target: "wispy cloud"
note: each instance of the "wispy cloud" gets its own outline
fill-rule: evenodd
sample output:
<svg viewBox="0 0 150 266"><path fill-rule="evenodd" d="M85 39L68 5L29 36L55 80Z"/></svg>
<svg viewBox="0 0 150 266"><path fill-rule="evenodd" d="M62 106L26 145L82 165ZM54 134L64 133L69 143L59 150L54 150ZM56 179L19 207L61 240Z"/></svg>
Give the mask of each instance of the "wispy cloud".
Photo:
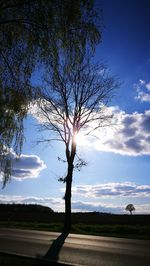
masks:
<svg viewBox="0 0 150 266"><path fill-rule="evenodd" d="M147 83L147 82L143 80L138 80L140 81L136 84L135 85L136 90L137 94L135 97L135 99L140 101L141 102L150 102L150 82Z"/></svg>
<svg viewBox="0 0 150 266"><path fill-rule="evenodd" d="M12 195L4 195L0 194L0 203L10 204L14 203L19 204L37 204L50 207L54 210L57 211L64 211L64 200L60 199L62 198L45 197L30 196Z"/></svg>
<svg viewBox="0 0 150 266"><path fill-rule="evenodd" d="M72 202L72 207L74 211L91 212L97 211L98 212L116 213L122 213L124 210L124 208L120 206L118 206L111 204L98 203L92 202L75 201Z"/></svg>
<svg viewBox="0 0 150 266"><path fill-rule="evenodd" d="M25 196L17 195L0 195L0 203L5 203L5 204L9 203L32 204L38 204L52 208L55 211L63 212L64 210L64 200L60 198L46 197ZM117 214L125 213L125 206L129 203L127 200L126 204L116 204L108 203L106 204L98 200L98 202L88 201L79 200L77 201L72 201L72 211L77 212L77 211L82 212L92 212L94 211L112 213L119 213ZM134 204L136 211L136 213L146 214L150 214L150 204Z"/></svg>
<svg viewBox="0 0 150 266"><path fill-rule="evenodd" d="M146 185L138 185L134 183L128 182L123 182L121 183L110 183L95 185L82 185L74 186L73 189L73 193L88 198L101 198L124 197L129 198L134 197L132 198L150 197L150 186Z"/></svg>
<svg viewBox="0 0 150 266"><path fill-rule="evenodd" d="M14 203L25 204L38 204L52 208L54 211L58 211L63 212L64 210L64 200L60 198L44 197L27 196L15 195L0 195L0 203L10 204ZM121 207L115 206L111 204L107 204L107 205L103 203L90 202L84 201L86 202L80 201L72 201L72 211L86 211L90 212L91 211L110 212L120 212L124 209Z"/></svg>
<svg viewBox="0 0 150 266"><path fill-rule="evenodd" d="M74 211L91 212L95 211L100 212L104 212L118 214L122 214L126 213L125 208L125 207L128 203L128 201L125 205L123 204L118 205L114 204L94 203L96 202L94 202L77 201L72 203L72 207ZM150 204L134 204L136 212L136 214L150 214Z"/></svg>
<svg viewBox="0 0 150 266"><path fill-rule="evenodd" d="M150 214L150 204L137 204L139 205L135 205L137 215L138 213L141 214Z"/></svg>
<svg viewBox="0 0 150 266"><path fill-rule="evenodd" d="M45 163L36 155L27 155L23 154L18 158L14 152L12 150L11 154L12 164L12 178L20 181L29 178L37 178L42 170L47 167L46 166ZM0 177L2 178L2 172Z"/></svg>
<svg viewBox="0 0 150 266"><path fill-rule="evenodd" d="M148 93L142 92L144 91L139 91L137 97L136 95L135 99L140 101L143 102L150 102L150 94Z"/></svg>

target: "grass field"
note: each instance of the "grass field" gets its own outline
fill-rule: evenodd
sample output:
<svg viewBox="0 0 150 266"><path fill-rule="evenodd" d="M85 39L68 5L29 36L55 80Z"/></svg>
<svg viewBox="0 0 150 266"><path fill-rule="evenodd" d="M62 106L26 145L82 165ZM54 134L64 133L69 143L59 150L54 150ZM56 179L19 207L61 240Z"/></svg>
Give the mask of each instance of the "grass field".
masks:
<svg viewBox="0 0 150 266"><path fill-rule="evenodd" d="M73 224L72 228L71 233L82 234L94 235L103 236L109 236L126 238L137 239L150 240L150 225L122 225L118 224L114 225L107 225L91 224L87 224L80 223L76 224ZM56 232L62 232L63 228L63 224L61 223L51 223L31 222L0 222L0 227L3 228L18 228L25 229L38 230L42 230Z"/></svg>
<svg viewBox="0 0 150 266"><path fill-rule="evenodd" d="M150 215L121 215L105 213L93 212L81 212L72 213L72 228L71 233L84 234L88 234L102 236L110 236L128 238L150 240ZM57 232L62 232L63 229L64 213L60 212L55 212L51 209L40 205L36 205L30 204L29 205L23 204L0 204L0 227L6 227L28 229L37 230L41 230Z"/></svg>
<svg viewBox="0 0 150 266"><path fill-rule="evenodd" d="M125 238L146 240L150 240L150 215L121 215L107 214L94 212L92 213L72 213L72 228L71 233L92 235L103 236L120 237ZM41 206L30 205L10 204L5 205L0 204L0 228L16 228L23 229L40 230L56 232L62 232L63 229L64 213L54 213L51 209ZM52 263L41 260L34 259L16 256L5 254L0 253L0 266L44 266L59 265L56 263Z"/></svg>

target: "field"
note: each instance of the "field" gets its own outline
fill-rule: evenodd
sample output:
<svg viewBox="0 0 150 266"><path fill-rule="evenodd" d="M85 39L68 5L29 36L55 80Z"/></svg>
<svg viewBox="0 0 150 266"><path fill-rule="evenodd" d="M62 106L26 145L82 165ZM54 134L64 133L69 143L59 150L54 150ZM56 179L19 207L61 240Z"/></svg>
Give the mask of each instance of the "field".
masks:
<svg viewBox="0 0 150 266"><path fill-rule="evenodd" d="M72 228L71 233L96 235L103 236L109 236L126 238L137 239L150 240L150 215L117 215L105 213L91 212L93 213L72 213ZM58 232L62 232L63 229L64 213L57 213L53 212L50 208L37 205L25 205L7 204L9 205L0 204L0 228L16 228L37 230L41 230ZM51 266L50 262L42 261L34 259L16 256L5 254L0 254L0 266L7 266L9 265L18 266L22 265L27 266ZM51 265L59 265L54 263Z"/></svg>
<svg viewBox="0 0 150 266"><path fill-rule="evenodd" d="M76 223L78 224L73 224L72 228L71 233L82 234L94 235L103 236L109 236L126 238L137 239L150 240L150 225L121 225L123 224L109 225L90 224ZM0 227L3 228L18 228L22 229L41 230L57 232L62 232L63 227L63 223L54 223L48 222L50 223L34 222L17 222L11 221L13 222L0 222Z"/></svg>
<svg viewBox="0 0 150 266"><path fill-rule="evenodd" d="M71 233L84 234L98 235L105 236L109 236L139 239L150 240L150 215L118 215L103 213L94 212L90 213L72 213L72 228ZM57 213L53 212L50 208L37 205L15 205L17 204L8 205L0 204L0 227L18 228L27 229L53 231L58 232L62 232L63 228L64 213Z"/></svg>

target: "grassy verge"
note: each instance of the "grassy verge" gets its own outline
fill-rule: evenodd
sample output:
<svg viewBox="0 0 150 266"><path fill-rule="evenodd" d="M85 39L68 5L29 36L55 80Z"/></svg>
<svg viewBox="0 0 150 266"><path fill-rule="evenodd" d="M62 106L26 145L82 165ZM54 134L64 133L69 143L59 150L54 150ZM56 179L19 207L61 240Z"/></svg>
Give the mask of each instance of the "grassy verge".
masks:
<svg viewBox="0 0 150 266"><path fill-rule="evenodd" d="M2 227L9 228L18 228L22 229L37 230L42 230L54 232L61 232L63 229L63 224L61 223L50 223L34 222L17 222L13 221L9 222L6 221L2 222L0 220L0 228L4 228Z"/></svg>
<svg viewBox="0 0 150 266"><path fill-rule="evenodd" d="M73 228L74 233L83 234L88 234L102 236L107 236L118 237L135 239L150 240L150 226L148 225L143 225L145 226L139 225L90 225L80 224L76 224Z"/></svg>
<svg viewBox="0 0 150 266"><path fill-rule="evenodd" d="M150 225L106 225L92 224L88 225L84 224L80 223L82 224L73 224L72 228L71 233L84 234L102 236L106 236L119 237L137 239L150 240ZM51 223L31 222L0 222L0 227L17 228L25 229L38 230L42 230L56 232L62 232L63 227L63 223Z"/></svg>

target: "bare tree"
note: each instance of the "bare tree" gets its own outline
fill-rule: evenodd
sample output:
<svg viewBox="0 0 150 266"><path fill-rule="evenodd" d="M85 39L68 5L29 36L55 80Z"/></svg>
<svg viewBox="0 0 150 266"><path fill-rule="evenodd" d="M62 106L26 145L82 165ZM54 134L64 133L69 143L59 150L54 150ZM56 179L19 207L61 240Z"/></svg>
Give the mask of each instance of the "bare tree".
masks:
<svg viewBox="0 0 150 266"><path fill-rule="evenodd" d="M113 91L117 87L117 83L114 78L109 76L107 69L104 65L92 64L89 55L83 55L80 59L71 61L73 63L68 65L68 59L61 58L60 64L58 66L57 70L53 71L46 77L45 84L45 88L41 88L40 95L41 100L39 104L40 110L38 114L42 124L41 125L42 129L49 131L50 138L44 141L48 142L54 140L63 142L65 146L65 154L67 166L67 173L65 177L60 179L62 181L66 184L66 189L64 198L65 200L65 216L64 231L69 231L71 227L71 192L73 173L74 169L80 167L86 163L82 160L79 160L75 165L75 160L77 153L77 144L76 139L79 132L87 135L100 128L109 124L111 116L107 111L106 107L112 96Z"/></svg>
<svg viewBox="0 0 150 266"><path fill-rule="evenodd" d="M125 209L125 210L130 212L131 216L132 214L132 212L135 211L135 208L133 204L128 204Z"/></svg>

